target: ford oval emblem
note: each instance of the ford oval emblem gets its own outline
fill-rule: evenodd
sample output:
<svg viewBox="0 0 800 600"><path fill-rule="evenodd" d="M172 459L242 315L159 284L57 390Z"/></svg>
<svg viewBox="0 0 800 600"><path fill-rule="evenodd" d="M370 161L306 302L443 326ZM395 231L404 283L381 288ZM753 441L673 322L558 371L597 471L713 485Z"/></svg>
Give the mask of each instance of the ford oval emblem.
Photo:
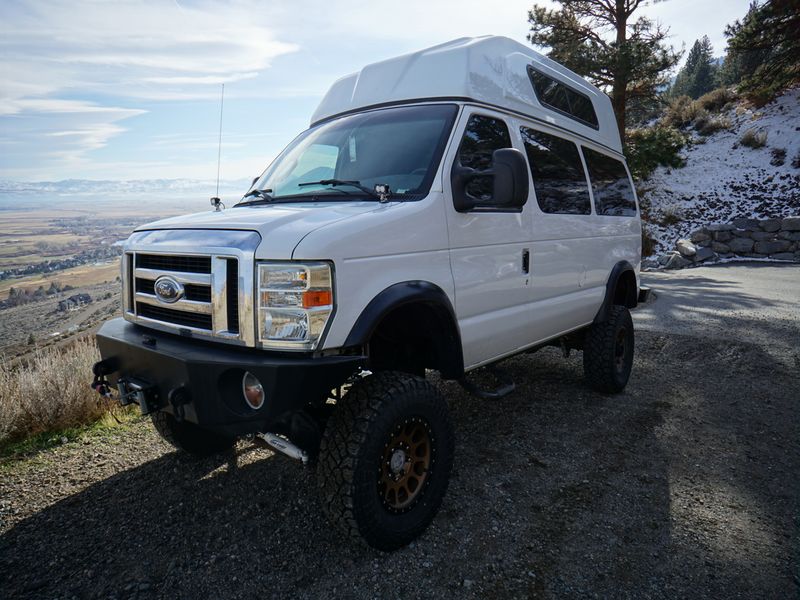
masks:
<svg viewBox="0 0 800 600"><path fill-rule="evenodd" d="M162 276L157 279L154 284L154 291L157 298L160 302L171 304L176 302L182 298L184 294L184 286L172 277L168 276Z"/></svg>

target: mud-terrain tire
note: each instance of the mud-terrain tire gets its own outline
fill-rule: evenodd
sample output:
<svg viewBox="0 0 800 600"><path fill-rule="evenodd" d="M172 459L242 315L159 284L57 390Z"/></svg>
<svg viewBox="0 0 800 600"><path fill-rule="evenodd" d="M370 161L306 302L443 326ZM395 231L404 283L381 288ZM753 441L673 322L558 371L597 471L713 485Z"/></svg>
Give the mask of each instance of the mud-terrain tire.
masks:
<svg viewBox="0 0 800 600"><path fill-rule="evenodd" d="M611 309L610 316L605 322L593 324L587 332L584 343L583 356L584 375L588 384L597 391L604 393L617 393L622 391L628 383L632 368L634 352L634 329L629 309L620 305L614 305Z"/></svg>
<svg viewBox="0 0 800 600"><path fill-rule="evenodd" d="M206 430L186 421L177 421L173 415L162 411L151 413L151 419L154 427L161 437L177 449L196 456L209 456L226 451L233 447L236 442L236 438L223 435Z"/></svg>
<svg viewBox="0 0 800 600"><path fill-rule="evenodd" d="M324 432L317 469L318 486L324 511L329 519L346 534L379 550L390 551L408 544L424 531L437 513L447 488L454 455L454 434L446 402L434 386L422 378L400 372L379 372L357 382L340 401Z"/></svg>

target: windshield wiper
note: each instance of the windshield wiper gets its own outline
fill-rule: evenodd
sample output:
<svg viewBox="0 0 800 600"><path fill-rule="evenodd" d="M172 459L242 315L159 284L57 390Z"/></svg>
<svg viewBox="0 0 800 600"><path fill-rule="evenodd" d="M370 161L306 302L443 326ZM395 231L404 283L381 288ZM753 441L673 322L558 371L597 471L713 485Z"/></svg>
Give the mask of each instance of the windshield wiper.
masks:
<svg viewBox="0 0 800 600"><path fill-rule="evenodd" d="M317 181L298 183L297 186L301 187L313 185L321 185L340 186L347 185L358 189L374 198L384 201L388 194L384 195L373 189L361 185L359 180L353 180L325 179ZM388 186L384 186L388 189Z"/></svg>
<svg viewBox="0 0 800 600"><path fill-rule="evenodd" d="M274 199L270 194L273 189L253 189L246 193L243 197L242 201L238 202L234 207L248 205L263 204L272 202ZM249 200L245 200L246 198L257 196L259 197L257 199Z"/></svg>

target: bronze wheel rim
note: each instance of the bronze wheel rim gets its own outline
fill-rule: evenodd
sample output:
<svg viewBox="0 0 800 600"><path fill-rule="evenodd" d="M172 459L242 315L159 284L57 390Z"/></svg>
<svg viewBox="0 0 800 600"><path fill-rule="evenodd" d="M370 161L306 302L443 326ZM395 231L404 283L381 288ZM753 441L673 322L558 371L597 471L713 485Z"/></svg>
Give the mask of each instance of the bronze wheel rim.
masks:
<svg viewBox="0 0 800 600"><path fill-rule="evenodd" d="M434 449L430 426L425 420L418 417L409 417L396 425L389 433L381 455L381 463L378 470L378 493L384 507L390 512L397 513L409 511L423 494L430 480Z"/></svg>

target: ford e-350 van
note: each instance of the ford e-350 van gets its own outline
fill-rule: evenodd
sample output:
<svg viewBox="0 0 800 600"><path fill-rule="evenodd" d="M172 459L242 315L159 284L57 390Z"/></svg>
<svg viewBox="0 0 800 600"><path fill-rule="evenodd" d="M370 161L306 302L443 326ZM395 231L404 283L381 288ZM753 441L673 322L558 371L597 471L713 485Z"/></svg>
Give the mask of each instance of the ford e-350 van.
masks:
<svg viewBox="0 0 800 600"><path fill-rule="evenodd" d="M162 436L183 451L202 455L228 449L242 436L260 438L278 451L316 466L324 511L343 530L380 549L397 549L421 533L433 518L445 494L453 460L454 434L444 397L425 375L434 370L483 397L500 397L514 388L508 380L492 391L470 384L468 372L547 345L582 350L587 384L604 393L620 392L629 380L635 339L629 310L639 301L640 220L609 97L576 75L526 46L501 37L463 39L371 65L334 83L311 118L311 126L287 146L234 207L155 222L138 228L126 242L122 259L123 316L105 323L97 336L103 360L95 366L95 387L104 394L114 384L123 403L137 402Z"/></svg>

